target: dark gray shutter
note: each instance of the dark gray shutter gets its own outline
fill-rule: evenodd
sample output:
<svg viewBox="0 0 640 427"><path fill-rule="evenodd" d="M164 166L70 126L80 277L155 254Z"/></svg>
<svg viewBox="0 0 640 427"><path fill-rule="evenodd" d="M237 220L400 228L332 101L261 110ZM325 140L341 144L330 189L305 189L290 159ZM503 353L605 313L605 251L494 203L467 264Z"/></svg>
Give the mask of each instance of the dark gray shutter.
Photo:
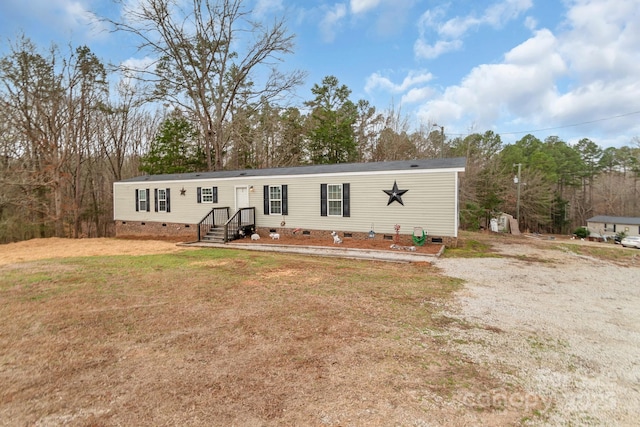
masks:
<svg viewBox="0 0 640 427"><path fill-rule="evenodd" d="M197 187L197 203L201 203L201 187Z"/></svg>
<svg viewBox="0 0 640 427"><path fill-rule="evenodd" d="M139 211L139 200L138 189L136 189L135 192L135 210L138 211Z"/></svg>
<svg viewBox="0 0 640 427"><path fill-rule="evenodd" d="M214 203L218 203L218 187L212 187L212 202Z"/></svg>
<svg viewBox="0 0 640 427"><path fill-rule="evenodd" d="M321 203L320 210L320 215L323 216L327 216L327 184L321 184L320 189L320 205Z"/></svg>
<svg viewBox="0 0 640 427"><path fill-rule="evenodd" d="M263 205L264 215L269 215L270 213L269 192L269 186L264 184L263 189Z"/></svg>
<svg viewBox="0 0 640 427"><path fill-rule="evenodd" d="M164 191L166 191L166 212L169 213L170 211L170 189L168 188Z"/></svg>
<svg viewBox="0 0 640 427"><path fill-rule="evenodd" d="M150 189L146 189L146 211L149 212L150 212Z"/></svg>
<svg viewBox="0 0 640 427"><path fill-rule="evenodd" d="M281 194L282 200L282 215L288 215L288 187L287 185L283 185L281 186L282 190L282 196Z"/></svg>
<svg viewBox="0 0 640 427"><path fill-rule="evenodd" d="M158 203L159 205L158 196L158 189L154 189L154 211L157 212L158 212Z"/></svg>
<svg viewBox="0 0 640 427"><path fill-rule="evenodd" d="M343 195L343 217L350 217L350 184L348 183L343 183L343 189L342 187Z"/></svg>

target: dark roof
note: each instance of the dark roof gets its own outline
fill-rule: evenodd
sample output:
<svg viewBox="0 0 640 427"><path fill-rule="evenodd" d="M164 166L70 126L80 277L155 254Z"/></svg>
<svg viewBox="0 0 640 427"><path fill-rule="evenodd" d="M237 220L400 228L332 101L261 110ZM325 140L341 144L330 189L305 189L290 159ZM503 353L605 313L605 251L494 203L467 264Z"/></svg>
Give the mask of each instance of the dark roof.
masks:
<svg viewBox="0 0 640 427"><path fill-rule="evenodd" d="M322 174L342 173L396 171L407 170L425 170L459 168L464 168L466 163L466 157L456 158L428 159L400 161L333 164L277 168L206 172L177 174L149 175L140 176L123 180L119 182L164 181L206 179L215 179L249 177L261 177L276 176Z"/></svg>
<svg viewBox="0 0 640 427"><path fill-rule="evenodd" d="M595 216L591 218L587 219L587 222L596 222L616 224L636 225L640 225L640 217L622 217L601 215L599 216Z"/></svg>

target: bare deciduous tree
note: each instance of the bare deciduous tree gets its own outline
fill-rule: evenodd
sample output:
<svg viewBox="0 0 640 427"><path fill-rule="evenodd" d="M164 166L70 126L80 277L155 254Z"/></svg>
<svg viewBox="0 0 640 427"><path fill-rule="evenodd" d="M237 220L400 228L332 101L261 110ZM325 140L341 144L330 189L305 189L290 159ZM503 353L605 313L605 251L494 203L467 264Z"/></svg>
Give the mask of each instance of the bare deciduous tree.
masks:
<svg viewBox="0 0 640 427"><path fill-rule="evenodd" d="M125 10L126 21L117 22L110 19L116 30L131 33L140 40L139 50L155 55L155 64L144 70L137 70L140 78L152 84L154 88L152 99L164 100L180 106L191 113L198 123L204 139L209 169L222 169L224 165L224 156L229 140L228 130L225 126L238 102L262 103L278 97L302 83L305 73L298 71L283 73L276 66L285 55L293 51L293 36L288 33L283 19L275 19L270 26L251 19L251 13L243 8L242 0L192 0L188 10L182 7L183 2L172 0L141 0L134 4L120 0Z"/></svg>
<svg viewBox="0 0 640 427"><path fill-rule="evenodd" d="M13 184L23 192L23 197L20 203L26 203L32 207L26 211L32 216L31 222L40 226L33 234L45 237L51 232L46 228L53 228L56 235L63 235L63 203L62 168L69 154L64 146L65 128L67 121L63 75L57 66L58 52L53 46L46 56L38 53L34 44L23 36L11 49L11 53L0 60L1 102L16 138L13 142L19 155L14 162L16 174L12 174Z"/></svg>

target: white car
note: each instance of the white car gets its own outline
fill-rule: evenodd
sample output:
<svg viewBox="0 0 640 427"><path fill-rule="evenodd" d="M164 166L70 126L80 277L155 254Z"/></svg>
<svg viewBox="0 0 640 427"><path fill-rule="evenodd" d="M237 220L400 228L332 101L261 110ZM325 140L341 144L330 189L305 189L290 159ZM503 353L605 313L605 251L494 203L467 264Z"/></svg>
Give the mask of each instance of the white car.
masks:
<svg viewBox="0 0 640 427"><path fill-rule="evenodd" d="M623 238L620 243L624 247L632 247L640 249L640 236L630 236Z"/></svg>

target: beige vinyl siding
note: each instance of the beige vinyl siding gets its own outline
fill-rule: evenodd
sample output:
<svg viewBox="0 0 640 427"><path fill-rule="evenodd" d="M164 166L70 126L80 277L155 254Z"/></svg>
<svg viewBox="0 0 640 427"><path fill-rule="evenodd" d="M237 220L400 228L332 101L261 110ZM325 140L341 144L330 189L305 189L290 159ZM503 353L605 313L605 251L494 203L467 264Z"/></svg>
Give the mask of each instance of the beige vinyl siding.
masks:
<svg viewBox="0 0 640 427"><path fill-rule="evenodd" d="M167 181L132 183L114 183L114 221L135 221L170 222L190 224L196 224L215 207L229 207L232 212L235 206L235 185L249 185L237 182L243 180L215 180L190 181ZM154 188L169 188L171 196L171 212L154 212L155 203L154 194ZM150 188L150 212L139 212L135 211L135 191L139 188ZM197 187L212 187L218 187L218 203L197 203ZM181 189L185 188L185 196L181 195Z"/></svg>
<svg viewBox="0 0 640 427"><path fill-rule="evenodd" d="M394 224L400 224L402 234L411 234L414 227L422 227L432 236L457 236L457 170L419 170L409 172L357 173L213 179L175 181L131 182L114 183L114 217L115 221L166 222L196 224L214 207L229 207L232 214L235 207L235 187L240 186L253 186L254 190L249 192L249 204L256 208L257 227L275 228L279 230L296 228L358 232L369 232L373 223L374 231L378 234L394 234ZM350 183L350 217L320 216L320 184L339 184ZM288 185L288 215L264 215L263 208L263 186ZM171 196L171 212L155 212L154 188L169 188ZM136 212L135 207L135 189L150 188L150 212ZM196 192L198 187L218 187L218 203L197 203ZM395 180L400 190L409 190L402 197L405 206L395 202L387 206L389 196L382 190L391 190ZM280 226L282 221L286 223L285 227ZM184 187L185 195L180 194Z"/></svg>
<svg viewBox="0 0 640 427"><path fill-rule="evenodd" d="M283 180L278 177L266 178L262 184L266 185L288 185L288 197L289 215L285 216L274 215L264 216L260 204L253 198L257 197L261 204L263 185L258 186L251 200L252 205L258 206L257 219L260 227L280 228L280 224L284 219L287 228L308 228L324 230L340 230L358 232L369 232L372 224L376 233L394 234L394 224L400 224L402 234L411 234L414 227L422 227L432 235L456 236L456 172L424 172L412 174L360 175L297 177L293 180ZM320 216L320 184L343 184L350 183L350 217ZM410 190L402 197L404 206L395 202L387 206L389 196L382 190L390 190L396 180L399 188Z"/></svg>
<svg viewBox="0 0 640 427"><path fill-rule="evenodd" d="M614 223L610 223L606 224L607 228L605 230L605 223L599 222L588 222L587 225L591 232L595 232L601 234L613 234Z"/></svg>
<svg viewBox="0 0 640 427"><path fill-rule="evenodd" d="M617 230L622 231L624 231L626 235L631 236L639 236L640 234L640 226L635 224L621 224L617 226Z"/></svg>
<svg viewBox="0 0 640 427"><path fill-rule="evenodd" d="M607 222L606 224L602 222L588 222L587 225L588 229L593 233L608 235L613 235L622 232L629 236L636 236L640 235L640 226L635 224L629 224L614 222ZM615 232L613 231L615 226Z"/></svg>

